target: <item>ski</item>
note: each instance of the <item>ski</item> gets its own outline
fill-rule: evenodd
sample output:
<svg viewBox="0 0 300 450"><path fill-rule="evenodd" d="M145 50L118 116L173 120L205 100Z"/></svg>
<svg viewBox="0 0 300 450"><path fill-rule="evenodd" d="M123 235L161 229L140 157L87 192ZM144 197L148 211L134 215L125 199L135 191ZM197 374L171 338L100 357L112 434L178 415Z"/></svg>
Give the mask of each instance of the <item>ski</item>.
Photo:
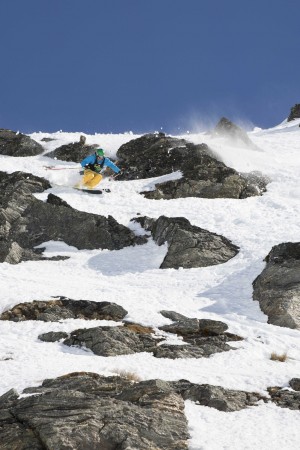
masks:
<svg viewBox="0 0 300 450"><path fill-rule="evenodd" d="M74 189L85 193L92 194L102 194L104 192L111 192L110 189L102 189L104 190L96 189L87 189L78 187L74 187Z"/></svg>
<svg viewBox="0 0 300 450"><path fill-rule="evenodd" d="M74 189L80 191L84 193L95 194L102 194L103 192L102 190L96 189L87 189L79 188L75 187Z"/></svg>

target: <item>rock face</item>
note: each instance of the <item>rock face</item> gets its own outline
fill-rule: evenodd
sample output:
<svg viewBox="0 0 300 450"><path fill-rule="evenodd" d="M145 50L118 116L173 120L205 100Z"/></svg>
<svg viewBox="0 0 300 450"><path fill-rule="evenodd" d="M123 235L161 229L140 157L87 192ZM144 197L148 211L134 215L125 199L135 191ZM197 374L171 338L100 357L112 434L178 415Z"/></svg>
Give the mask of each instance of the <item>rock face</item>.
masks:
<svg viewBox="0 0 300 450"><path fill-rule="evenodd" d="M288 122L293 120L296 119L300 118L300 104L295 104L291 109L290 113L287 120Z"/></svg>
<svg viewBox="0 0 300 450"><path fill-rule="evenodd" d="M260 307L263 312L268 315L268 323L285 327L300 329L300 243L283 243L273 247L266 259L266 267L253 283L253 299L259 301Z"/></svg>
<svg viewBox="0 0 300 450"><path fill-rule="evenodd" d="M64 161L75 162L79 163L86 157L94 152L95 146L93 145L86 145L86 140L85 136L81 136L79 142L72 143L65 145L63 145L50 152L48 152L45 156L49 157L54 159L55 158Z"/></svg>
<svg viewBox="0 0 300 450"><path fill-rule="evenodd" d="M79 249L94 249L98 248L115 250L139 243L144 243L145 240L138 238L126 227L117 223L112 216L105 217L78 211L74 209L65 202L54 201L51 195L48 202L43 202L35 198L31 193L36 192L41 192L52 186L45 179L21 172L10 174L0 172L0 190L1 194L0 205L0 262L17 263L21 261L45 259L41 254L42 250L33 250L34 247L50 240L60 240Z"/></svg>
<svg viewBox="0 0 300 450"><path fill-rule="evenodd" d="M0 154L4 155L20 157L31 156L35 156L39 154L43 153L44 149L41 145L26 135L9 130L5 129L0 129Z"/></svg>
<svg viewBox="0 0 300 450"><path fill-rule="evenodd" d="M145 217L141 217L133 220L138 222L148 231L150 231L154 240L159 246L167 242L168 244L168 251L160 267L161 269L170 268L178 269L180 267L187 268L204 267L223 263L234 257L238 252L239 248L230 241L224 237L192 225L188 220L182 217L176 218L169 218L162 216L155 220Z"/></svg>
<svg viewBox="0 0 300 450"><path fill-rule="evenodd" d="M0 450L5 449L56 450L60 449L81 450L93 449L110 450L118 449L123 450L135 449L144 450L186 450L188 435L187 421L184 414L184 400L166 382L159 380L144 381L134 385L128 380L118 377L104 377L91 373L75 373L52 380L46 380L40 388L25 389L24 393L39 394L19 399L15 392L11 391L0 398Z"/></svg>
<svg viewBox="0 0 300 450"><path fill-rule="evenodd" d="M2 313L0 316L0 320L8 320L17 322L29 320L38 320L46 322L53 322L65 319L71 319L102 320L109 320L120 321L129 313L122 307L114 303L106 302L99 302L84 300L73 300L65 297L61 297L56 299L48 301L37 301L22 303L15 306L11 309Z"/></svg>
<svg viewBox="0 0 300 450"><path fill-rule="evenodd" d="M218 161L213 153L206 144L195 145L183 139L178 139L167 136L162 133L148 134L122 145L117 153L118 164L127 168L124 174L120 175L119 179L134 179L156 177L178 171L182 171L182 178L156 184L156 190L143 192L144 196L151 199L168 199L186 197L223 198L244 198L261 194L265 189L265 183L263 189L250 179L246 179L233 169Z"/></svg>

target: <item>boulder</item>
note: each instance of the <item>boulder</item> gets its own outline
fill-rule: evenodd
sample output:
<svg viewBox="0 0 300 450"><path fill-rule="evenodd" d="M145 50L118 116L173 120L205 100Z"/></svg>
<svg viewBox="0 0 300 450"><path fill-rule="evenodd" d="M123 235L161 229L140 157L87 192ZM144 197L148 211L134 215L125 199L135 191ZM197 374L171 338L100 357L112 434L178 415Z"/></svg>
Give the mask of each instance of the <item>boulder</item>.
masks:
<svg viewBox="0 0 300 450"><path fill-rule="evenodd" d="M158 328L167 332L175 333L179 335L188 337L192 335L204 336L217 336L222 334L229 328L226 324L220 321L205 319L187 318L183 316L177 320L173 323L169 325L165 325Z"/></svg>
<svg viewBox="0 0 300 450"><path fill-rule="evenodd" d="M64 332L47 332L49 333L44 333L38 336L38 339L44 342L55 342L59 341L68 337L68 334Z"/></svg>
<svg viewBox="0 0 300 450"><path fill-rule="evenodd" d="M64 161L80 163L85 157L95 152L95 145L86 145L86 140L85 136L81 136L79 142L72 143L61 146L52 151L45 154L47 157Z"/></svg>
<svg viewBox="0 0 300 450"><path fill-rule="evenodd" d="M188 268L204 267L224 263L235 256L240 248L224 237L192 225L188 220L182 217L170 218L161 215L156 221L147 217L140 217L133 219L148 231L150 231L154 241L160 246L166 242L168 243L168 251L160 267L161 269L170 268L178 269L179 267Z"/></svg>
<svg viewBox="0 0 300 450"><path fill-rule="evenodd" d="M227 333L228 326L224 322L207 319L199 319L186 317L173 311L161 311L162 315L169 318L175 322L171 324L159 327L160 330L170 333L174 333L181 337L185 343L189 344L188 346L184 345L174 345L172 346L163 344L156 348L153 356L174 359L188 357L193 358L208 357L215 353L233 350L235 350L226 343L232 341L242 340L241 337Z"/></svg>
<svg viewBox="0 0 300 450"><path fill-rule="evenodd" d="M268 316L268 323L284 327L300 329L300 242L290 243L284 243L274 246L266 258L266 266L260 275L253 281L253 299L259 301L261 310Z"/></svg>
<svg viewBox="0 0 300 450"><path fill-rule="evenodd" d="M128 169L117 178L130 180L135 179L154 177L170 174L177 171L182 173L182 177L155 184L155 190L141 193L147 198L154 199L167 199L189 197L220 198L244 198L255 195L261 195L265 188L261 189L254 180L248 179L218 160L216 156L206 144L196 145L182 139L173 138L162 133L156 134L147 134L137 139L131 141L121 146L117 153L118 164Z"/></svg>
<svg viewBox="0 0 300 450"><path fill-rule="evenodd" d="M293 390L298 391L300 391L300 378L294 378L289 381L289 384Z"/></svg>
<svg viewBox="0 0 300 450"><path fill-rule="evenodd" d="M163 344L159 346L154 349L153 354L156 358L167 358L171 359L184 358L207 358L215 354L227 351L233 350L235 349L228 345L224 339L213 338L199 338L194 340L193 344L187 345L171 345ZM184 339L184 341L188 342L188 339Z"/></svg>
<svg viewBox="0 0 300 450"><path fill-rule="evenodd" d="M9 174L0 171L0 261L15 264L21 261L46 259L42 254L43 249L33 249L41 244L50 240L63 241L67 244L82 249L102 249L117 250L128 246L146 242L146 238L136 237L132 231L120 224L111 216L106 217L78 211L63 201L59 201L57 197L50 195L47 202L40 201L31 194L35 192L41 192L51 187L47 180L26 173L16 172Z"/></svg>
<svg viewBox="0 0 300 450"><path fill-rule="evenodd" d="M247 132L228 119L224 117L222 117L214 129L211 133L213 137L221 137L226 138L232 143L252 148L257 150L258 148L251 140L248 136Z"/></svg>
<svg viewBox="0 0 300 450"><path fill-rule="evenodd" d="M287 408L293 410L299 411L300 409L300 391L292 391L285 389L287 388L274 387L270 387L269 389L268 387L268 392L271 398L272 402L273 402L278 406L283 408Z"/></svg>
<svg viewBox="0 0 300 450"><path fill-rule="evenodd" d="M295 104L291 109L290 113L287 120L289 122L295 119L299 119L300 117L300 104Z"/></svg>
<svg viewBox="0 0 300 450"><path fill-rule="evenodd" d="M85 329L79 329L72 332L69 337L63 343L68 346L77 346L87 348L97 355L106 357L110 356L123 355L145 352L153 352L154 349L159 341L151 335L143 333L139 333L131 330L126 327L121 326L114 327L104 326Z"/></svg>
<svg viewBox="0 0 300 450"><path fill-rule="evenodd" d="M257 393L226 389L220 386L214 386L207 384L200 385L192 383L186 380L181 380L173 382L169 382L174 389L182 396L184 400L190 400L196 402L201 405L211 407L221 411L229 412L242 410L244 408L256 405L258 401L262 400L266 402L266 398Z"/></svg>
<svg viewBox="0 0 300 450"><path fill-rule="evenodd" d="M31 156L35 156L41 154L44 150L42 146L38 143L29 137L21 133L6 129L0 129L0 154L9 156L22 157Z"/></svg>
<svg viewBox="0 0 300 450"><path fill-rule="evenodd" d="M0 449L23 449L40 450L44 449L55 450L63 448L77 450L93 449L110 450L116 449L125 450L133 449L146 450L152 449L163 450L187 450L189 437L187 423L184 413L184 400L167 383L160 380L143 381L134 385L125 379L118 377L104 377L91 373L74 373L52 380L46 380L42 386L23 391L32 395L6 403L0 415Z"/></svg>
<svg viewBox="0 0 300 450"><path fill-rule="evenodd" d="M54 322L66 319L104 320L108 320L121 321L128 313L124 308L114 303L103 301L99 302L86 300L73 300L66 297L60 297L53 300L43 301L37 301L21 303L6 311L0 315L0 320L8 320L17 322L29 320L38 320L46 322Z"/></svg>

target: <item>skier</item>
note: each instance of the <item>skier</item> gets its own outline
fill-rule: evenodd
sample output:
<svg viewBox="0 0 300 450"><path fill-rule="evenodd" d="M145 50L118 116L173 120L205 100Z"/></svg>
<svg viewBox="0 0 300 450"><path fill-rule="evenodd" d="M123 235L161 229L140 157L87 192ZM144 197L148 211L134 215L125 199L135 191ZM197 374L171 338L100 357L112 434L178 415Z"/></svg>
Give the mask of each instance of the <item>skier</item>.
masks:
<svg viewBox="0 0 300 450"><path fill-rule="evenodd" d="M82 183L83 187L87 187L89 189L93 189L103 178L100 172L102 171L104 167L108 167L112 169L116 174L120 173L120 168L115 165L109 158L105 157L103 149L97 148L94 154L90 155L83 160L80 164L84 169L84 173Z"/></svg>

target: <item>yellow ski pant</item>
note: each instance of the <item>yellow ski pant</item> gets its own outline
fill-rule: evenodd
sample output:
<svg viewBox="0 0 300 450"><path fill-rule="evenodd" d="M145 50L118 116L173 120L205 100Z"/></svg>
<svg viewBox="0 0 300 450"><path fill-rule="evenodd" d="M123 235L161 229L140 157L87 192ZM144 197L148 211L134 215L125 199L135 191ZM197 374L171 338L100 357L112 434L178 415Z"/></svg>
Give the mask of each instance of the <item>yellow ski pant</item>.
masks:
<svg viewBox="0 0 300 450"><path fill-rule="evenodd" d="M86 169L84 172L83 181L83 185L89 188L94 188L102 179L103 178L102 175L95 172L89 169Z"/></svg>

